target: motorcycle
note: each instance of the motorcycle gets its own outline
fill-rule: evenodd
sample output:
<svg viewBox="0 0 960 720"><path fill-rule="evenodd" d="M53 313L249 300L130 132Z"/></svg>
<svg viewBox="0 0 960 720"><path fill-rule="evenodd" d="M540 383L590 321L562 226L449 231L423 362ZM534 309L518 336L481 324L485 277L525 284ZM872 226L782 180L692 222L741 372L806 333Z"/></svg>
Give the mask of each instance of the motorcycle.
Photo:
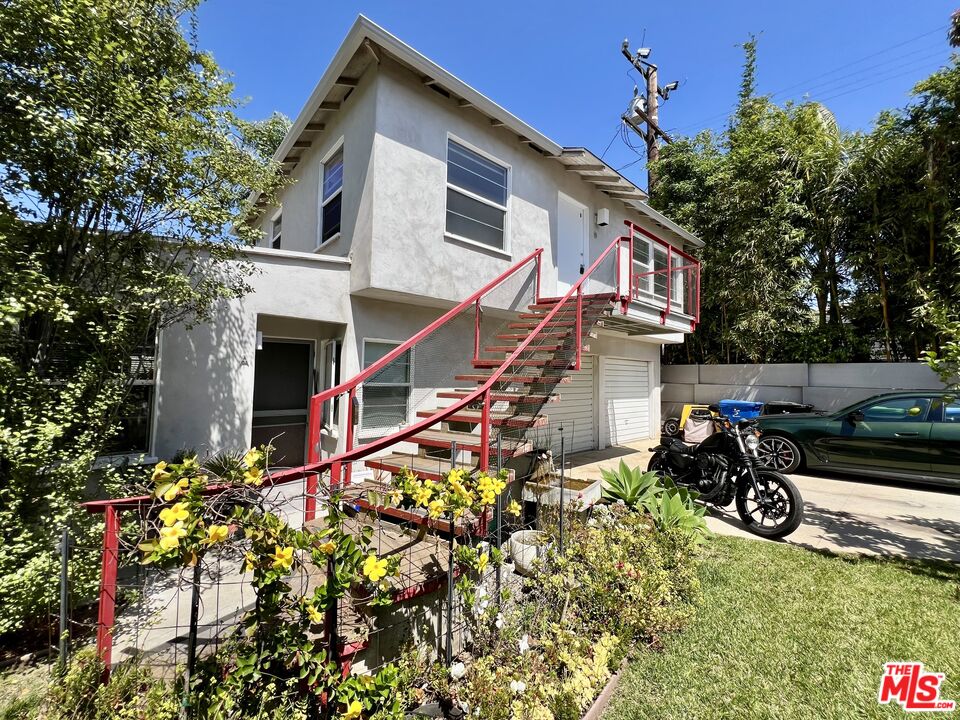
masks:
<svg viewBox="0 0 960 720"><path fill-rule="evenodd" d="M675 437L662 437L660 445L650 450L654 453L647 469L669 477L676 483L699 493L698 500L719 507L727 507L735 501L737 513L750 532L766 538L780 538L794 532L803 521L803 502L798 489L789 478L761 463L758 456L759 436L755 420L749 419L734 423L724 416L714 419L719 430L697 445L689 445Z"/></svg>

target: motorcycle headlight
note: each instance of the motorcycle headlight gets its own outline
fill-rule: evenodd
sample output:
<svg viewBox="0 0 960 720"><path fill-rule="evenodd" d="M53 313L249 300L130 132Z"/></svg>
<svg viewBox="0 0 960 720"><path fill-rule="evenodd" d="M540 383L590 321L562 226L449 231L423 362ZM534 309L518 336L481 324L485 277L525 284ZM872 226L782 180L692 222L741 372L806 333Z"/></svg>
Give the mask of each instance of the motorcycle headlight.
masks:
<svg viewBox="0 0 960 720"><path fill-rule="evenodd" d="M744 441L747 448L751 451L757 451L760 442L759 437L755 434L750 434L746 436Z"/></svg>

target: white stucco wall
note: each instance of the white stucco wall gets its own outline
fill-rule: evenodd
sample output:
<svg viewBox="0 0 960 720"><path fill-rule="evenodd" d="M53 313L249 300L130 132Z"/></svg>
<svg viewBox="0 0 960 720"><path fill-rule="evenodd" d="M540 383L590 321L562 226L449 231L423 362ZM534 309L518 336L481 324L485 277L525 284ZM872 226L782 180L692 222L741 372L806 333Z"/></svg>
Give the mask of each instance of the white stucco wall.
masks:
<svg viewBox="0 0 960 720"><path fill-rule="evenodd" d="M587 207L591 260L623 232L625 218L654 230L648 220L597 190L554 159L545 157L521 142L510 131L492 126L487 118L444 97L397 64L387 61L381 64L377 94L373 218L373 248L370 283L373 288L454 300L462 299L466 289L478 287L539 247L544 247L543 287L546 294L556 289L558 195L561 191ZM508 254L463 243L445 236L446 152L449 135L480 149L510 167L511 195L508 206ZM600 207L610 209L610 224L598 228L594 215Z"/></svg>
<svg viewBox="0 0 960 720"><path fill-rule="evenodd" d="M317 256L254 252L258 273L249 281L254 291L240 300L224 301L212 321L190 329L180 325L165 330L161 335L155 407L152 454L167 458L185 447L208 452L247 446L251 426L256 336L259 316L280 316L291 319L346 324L350 316L349 263L339 259L327 260Z"/></svg>
<svg viewBox="0 0 960 720"><path fill-rule="evenodd" d="M324 159L342 143L344 163L340 238L323 246L321 254L346 257L361 248L369 249L372 188L372 151L376 106L377 71L371 67L359 80L358 85L345 100L340 110L326 118L323 132L309 135L312 145L301 155L302 159L291 173L289 185L282 190L279 196L283 219L282 249L313 253L319 241L320 185ZM273 218L278 208L270 207L261 216L262 246L268 247Z"/></svg>

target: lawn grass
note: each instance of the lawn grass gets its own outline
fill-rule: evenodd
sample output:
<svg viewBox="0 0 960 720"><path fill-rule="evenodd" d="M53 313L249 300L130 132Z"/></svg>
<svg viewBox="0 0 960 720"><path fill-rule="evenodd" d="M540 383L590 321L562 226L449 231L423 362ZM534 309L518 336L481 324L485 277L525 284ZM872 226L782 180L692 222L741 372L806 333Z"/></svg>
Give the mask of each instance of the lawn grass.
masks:
<svg viewBox="0 0 960 720"><path fill-rule="evenodd" d="M887 718L909 716L897 705L879 706L877 696L883 662L898 660L924 661L927 670L947 673L941 698L960 701L960 566L937 562L834 556L779 544L719 536L710 543L702 564L703 604L691 625L683 632L664 639L664 650L639 653L626 671L604 720L766 718L788 719ZM951 713L924 713L932 717L951 717Z"/></svg>

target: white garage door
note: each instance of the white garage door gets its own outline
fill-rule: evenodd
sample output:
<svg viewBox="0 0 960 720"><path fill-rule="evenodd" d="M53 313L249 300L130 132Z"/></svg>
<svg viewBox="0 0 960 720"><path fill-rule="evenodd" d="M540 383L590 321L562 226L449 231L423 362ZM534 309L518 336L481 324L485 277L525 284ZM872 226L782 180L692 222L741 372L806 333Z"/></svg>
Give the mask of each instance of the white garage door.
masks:
<svg viewBox="0 0 960 720"><path fill-rule="evenodd" d="M561 396L560 402L544 404L542 414L549 418L548 425L541 429L532 431L531 436L549 434L549 439L555 454L559 453L560 445L560 427L562 426L566 453L596 449L594 376L595 356L581 355L581 371L569 371L571 383L557 385L554 392Z"/></svg>
<svg viewBox="0 0 960 720"><path fill-rule="evenodd" d="M607 445L618 445L650 437L649 410L650 406L649 371L649 362L643 361L609 358L603 358L603 377L602 444Z"/></svg>

